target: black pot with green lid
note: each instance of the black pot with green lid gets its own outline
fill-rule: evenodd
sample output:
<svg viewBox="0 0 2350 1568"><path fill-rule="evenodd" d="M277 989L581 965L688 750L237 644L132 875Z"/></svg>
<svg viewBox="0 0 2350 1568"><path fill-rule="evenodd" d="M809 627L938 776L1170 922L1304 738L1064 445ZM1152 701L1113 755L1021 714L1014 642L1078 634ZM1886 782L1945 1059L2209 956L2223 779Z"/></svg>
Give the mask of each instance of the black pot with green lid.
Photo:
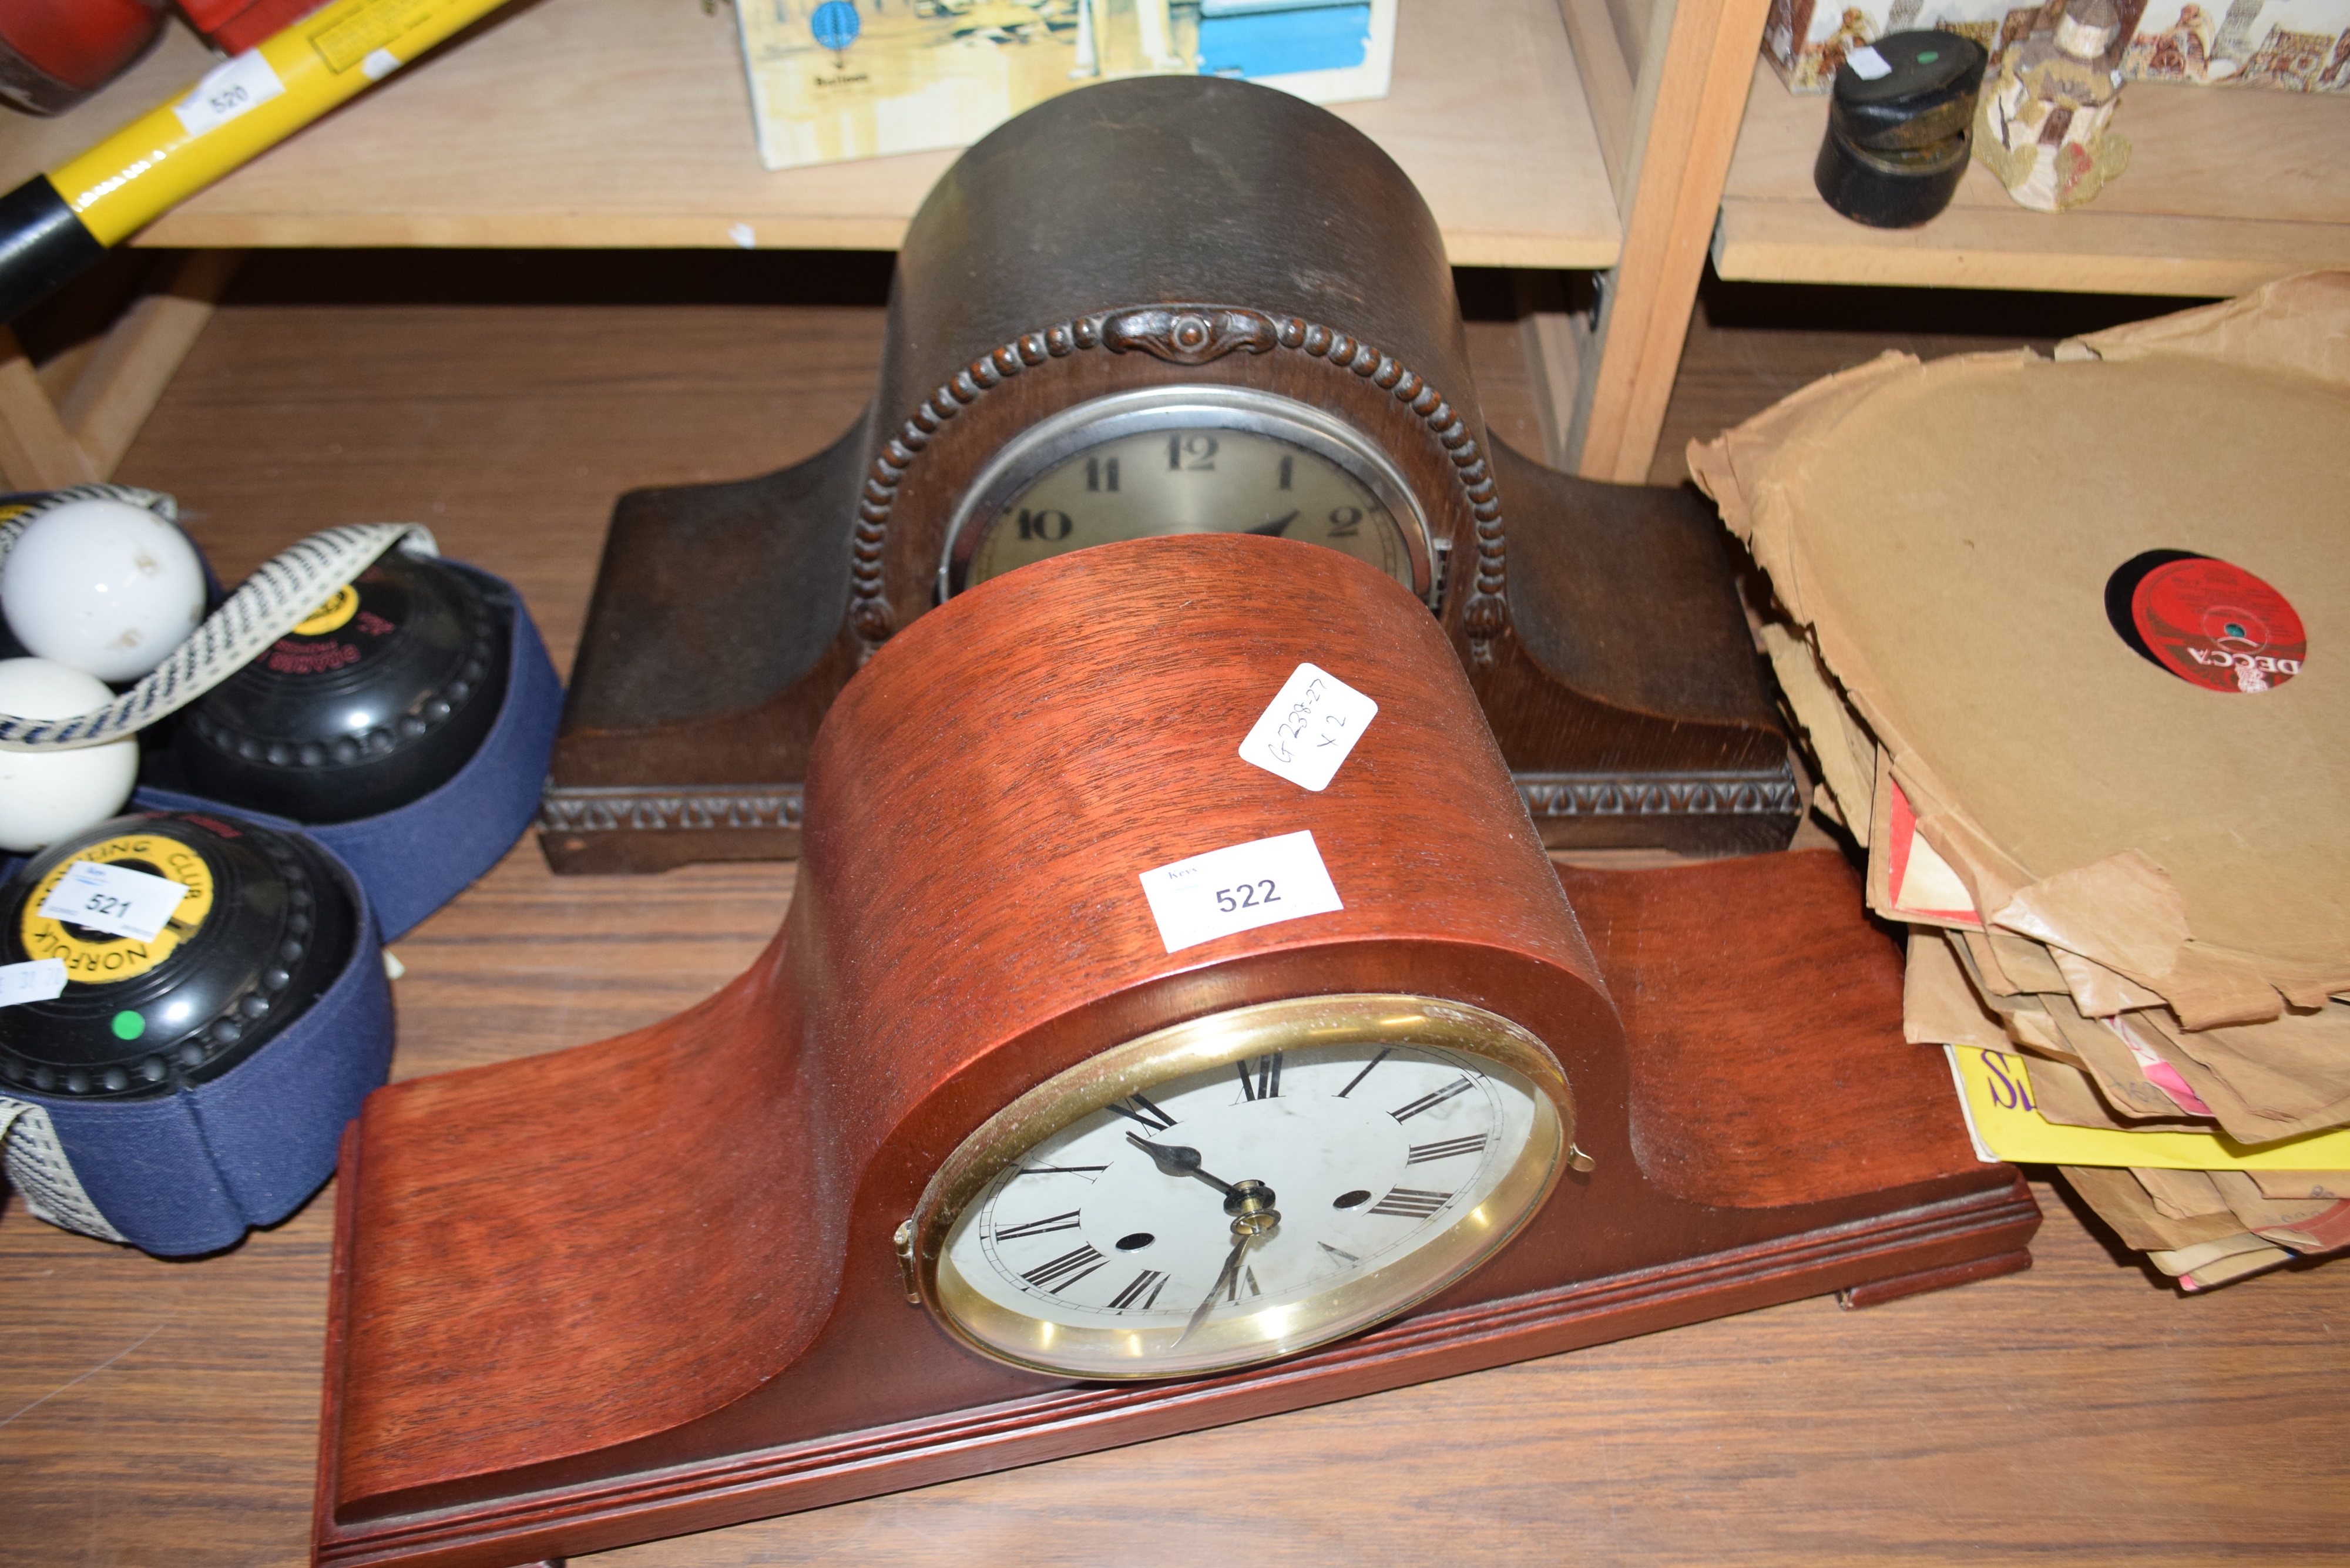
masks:
<svg viewBox="0 0 2350 1568"><path fill-rule="evenodd" d="M1937 29L1893 33L1852 51L1837 67L1831 94L1829 124L1854 146L1871 151L1933 149L1969 133L1989 56L1982 47L1961 35Z"/></svg>
<svg viewBox="0 0 2350 1568"><path fill-rule="evenodd" d="M1970 159L1971 129L1988 56L1981 47L1958 33L1928 30L1894 33L1850 51L1835 72L1825 133L1814 167L1814 186L1832 209L1858 223L1879 228L1917 227L1940 213L1955 193Z"/></svg>

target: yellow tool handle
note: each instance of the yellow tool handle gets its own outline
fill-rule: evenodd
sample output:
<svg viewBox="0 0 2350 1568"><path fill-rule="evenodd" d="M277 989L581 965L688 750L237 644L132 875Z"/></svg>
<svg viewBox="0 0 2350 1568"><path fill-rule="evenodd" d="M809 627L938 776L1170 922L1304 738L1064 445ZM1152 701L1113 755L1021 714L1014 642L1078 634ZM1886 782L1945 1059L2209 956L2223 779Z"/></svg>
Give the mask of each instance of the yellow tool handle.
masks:
<svg viewBox="0 0 2350 1568"><path fill-rule="evenodd" d="M9 319L167 210L503 5L505 0L336 0L210 71L170 100L91 148L0 199L0 319Z"/></svg>
<svg viewBox="0 0 2350 1568"><path fill-rule="evenodd" d="M49 181L92 236L104 245L114 245L172 207L494 9L503 0L337 0L220 66L175 98L48 173Z"/></svg>

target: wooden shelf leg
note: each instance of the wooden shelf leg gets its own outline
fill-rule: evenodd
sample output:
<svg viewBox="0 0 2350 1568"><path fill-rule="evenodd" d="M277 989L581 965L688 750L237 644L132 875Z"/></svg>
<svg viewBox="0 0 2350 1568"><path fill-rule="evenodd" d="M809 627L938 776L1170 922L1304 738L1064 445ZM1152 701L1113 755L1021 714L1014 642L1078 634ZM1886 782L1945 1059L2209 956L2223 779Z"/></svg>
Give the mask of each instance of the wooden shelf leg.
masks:
<svg viewBox="0 0 2350 1568"><path fill-rule="evenodd" d="M137 296L124 312L59 403L58 416L100 479L111 474L205 326L243 257L243 251L189 252L162 289Z"/></svg>
<svg viewBox="0 0 2350 1568"><path fill-rule="evenodd" d="M1568 446L1575 412L1581 397L1582 358L1588 343L1588 324L1586 317L1563 311L1536 309L1519 316L1521 351L1527 363L1531 389L1543 439L1542 460L1552 468L1573 472L1575 454Z"/></svg>
<svg viewBox="0 0 2350 1568"><path fill-rule="evenodd" d="M9 328L0 326L0 472L9 488L19 490L48 489L88 482L99 476L86 454L74 440L41 385L34 367Z"/></svg>
<svg viewBox="0 0 2350 1568"><path fill-rule="evenodd" d="M0 326L0 473L14 489L52 489L104 479L111 474L206 324L244 254L238 251L198 251L182 257L162 289L137 296L92 349L55 403L11 331Z"/></svg>
<svg viewBox="0 0 2350 1568"><path fill-rule="evenodd" d="M1617 187L1625 235L1618 266L1607 275L1589 339L1577 355L1578 398L1561 447L1586 478L1645 483L1663 422L1743 111L1770 0L1659 0L1646 29L1626 170Z"/></svg>

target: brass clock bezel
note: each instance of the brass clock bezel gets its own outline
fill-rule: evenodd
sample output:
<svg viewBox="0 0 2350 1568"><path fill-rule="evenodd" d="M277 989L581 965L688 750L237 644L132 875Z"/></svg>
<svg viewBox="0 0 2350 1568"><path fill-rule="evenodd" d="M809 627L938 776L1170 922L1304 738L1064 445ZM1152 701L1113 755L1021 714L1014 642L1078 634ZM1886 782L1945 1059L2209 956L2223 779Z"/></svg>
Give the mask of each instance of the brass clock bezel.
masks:
<svg viewBox="0 0 2350 1568"><path fill-rule="evenodd" d="M1515 1023L1473 1005L1409 993L1346 993L1284 1000L1236 1008L1163 1028L1102 1052L1023 1094L972 1133L937 1169L902 1232L912 1294L952 1337L983 1356L1028 1370L1100 1380L1148 1380L1205 1375L1287 1356L1369 1326L1440 1292L1486 1261L1542 1209L1573 1155L1574 1096L1556 1059L1540 1039ZM1525 1145L1493 1190L1444 1231L1393 1262L1343 1282L1321 1296L1208 1320L1194 1334L1180 1365L1169 1365L1170 1329L1073 1327L1016 1314L981 1293L943 1261L953 1224L1010 1164L1068 1125L1139 1089L1266 1053L1339 1043L1416 1046L1474 1055L1513 1072L1534 1089L1533 1121Z"/></svg>
<svg viewBox="0 0 2350 1568"><path fill-rule="evenodd" d="M1102 441L1139 434L1192 429L1241 431L1282 441L1330 462L1369 492L1398 523L1411 573L1411 592L1432 608L1440 607L1442 587L1433 529L1401 472L1371 440L1347 421L1297 400L1241 385L1191 383L1113 393L1070 406L1026 428L998 449L963 492L947 523L936 576L935 597L941 603L967 589L970 563L989 524L1018 493L1055 467Z"/></svg>

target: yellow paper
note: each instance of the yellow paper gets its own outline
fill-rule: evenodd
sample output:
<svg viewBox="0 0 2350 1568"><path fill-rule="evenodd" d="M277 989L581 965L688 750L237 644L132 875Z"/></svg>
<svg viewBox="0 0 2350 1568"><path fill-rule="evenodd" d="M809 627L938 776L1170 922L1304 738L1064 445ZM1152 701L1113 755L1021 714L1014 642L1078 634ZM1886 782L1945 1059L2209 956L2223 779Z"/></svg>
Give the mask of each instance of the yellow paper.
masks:
<svg viewBox="0 0 2350 1568"><path fill-rule="evenodd" d="M1960 1091L1961 1104L1980 1156L2010 1162L2200 1170L2328 1170L2350 1168L2350 1129L2335 1129L2252 1147L2216 1133L2116 1131L2066 1126L2045 1121L2033 1106L2029 1073L2022 1056L1976 1047L1946 1047Z"/></svg>

